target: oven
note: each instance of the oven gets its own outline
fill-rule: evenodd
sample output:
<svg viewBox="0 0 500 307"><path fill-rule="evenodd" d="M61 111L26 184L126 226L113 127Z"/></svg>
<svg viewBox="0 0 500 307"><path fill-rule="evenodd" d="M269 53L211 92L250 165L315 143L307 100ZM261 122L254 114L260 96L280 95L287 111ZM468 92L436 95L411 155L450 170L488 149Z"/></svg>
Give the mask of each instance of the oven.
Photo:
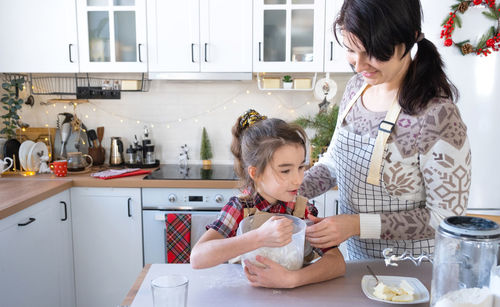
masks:
<svg viewBox="0 0 500 307"><path fill-rule="evenodd" d="M238 194L238 190L234 189L214 189L180 188L142 188L143 217L143 241L144 263L166 263L166 214L175 213L191 214L191 246L192 248L206 230L205 226L215 220L222 207L226 204L230 197Z"/></svg>

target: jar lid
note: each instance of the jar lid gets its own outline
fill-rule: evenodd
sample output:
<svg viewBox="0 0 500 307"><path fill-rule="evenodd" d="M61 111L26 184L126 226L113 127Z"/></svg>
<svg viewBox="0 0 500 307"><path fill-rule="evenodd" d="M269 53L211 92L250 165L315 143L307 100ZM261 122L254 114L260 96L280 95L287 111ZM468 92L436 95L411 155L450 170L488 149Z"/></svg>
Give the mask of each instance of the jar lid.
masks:
<svg viewBox="0 0 500 307"><path fill-rule="evenodd" d="M146 147L146 152L154 152L154 150L155 146L152 144L147 144Z"/></svg>
<svg viewBox="0 0 500 307"><path fill-rule="evenodd" d="M452 216L444 219L440 224L438 231L457 237L466 238L473 240L475 239L486 240L491 240L500 239L500 226L493 221L482 218L469 216Z"/></svg>
<svg viewBox="0 0 500 307"><path fill-rule="evenodd" d="M136 152L135 148L131 147L133 146L131 144L130 146L126 151L126 153L135 153Z"/></svg>

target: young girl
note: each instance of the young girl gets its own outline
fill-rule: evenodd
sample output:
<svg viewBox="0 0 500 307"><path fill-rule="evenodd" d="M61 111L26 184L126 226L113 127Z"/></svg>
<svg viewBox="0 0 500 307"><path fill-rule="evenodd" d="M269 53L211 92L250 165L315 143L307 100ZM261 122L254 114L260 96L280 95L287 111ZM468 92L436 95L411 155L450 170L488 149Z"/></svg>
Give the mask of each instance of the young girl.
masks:
<svg viewBox="0 0 500 307"><path fill-rule="evenodd" d="M293 226L291 220L281 216L273 216L260 227L237 237L236 232L239 224L248 212L257 210L273 213L283 213L296 215L295 200L304 175L306 148L306 134L300 127L288 124L280 119L268 119L252 109L238 118L232 130L233 138L231 150L235 158L235 170L242 182L242 188L247 191L246 196L232 197L222 209L217 220L207 226L207 231L196 244L191 253L190 260L193 268L198 269L211 267L228 261L233 258L261 247L276 247L283 246L291 242ZM345 261L337 247L327 250L318 261L297 271L290 271L265 257L257 256L257 260L263 264L265 269L246 262L245 273L252 286L279 288L292 288L307 284L323 281L343 275L345 271ZM306 210L302 206L302 216L317 215L317 209L308 203Z"/></svg>

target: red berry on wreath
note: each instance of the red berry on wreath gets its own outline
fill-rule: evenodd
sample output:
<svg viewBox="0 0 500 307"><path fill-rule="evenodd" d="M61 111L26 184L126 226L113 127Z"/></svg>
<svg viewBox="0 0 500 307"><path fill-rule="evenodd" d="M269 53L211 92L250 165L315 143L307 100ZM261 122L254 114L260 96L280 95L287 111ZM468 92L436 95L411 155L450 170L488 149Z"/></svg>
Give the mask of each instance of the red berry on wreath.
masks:
<svg viewBox="0 0 500 307"><path fill-rule="evenodd" d="M489 47L493 47L495 45L495 41L492 39L488 39L486 43L487 46Z"/></svg>
<svg viewBox="0 0 500 307"><path fill-rule="evenodd" d="M448 47L452 45L453 43L452 39L447 39L444 41L444 45Z"/></svg>
<svg viewBox="0 0 500 307"><path fill-rule="evenodd" d="M475 0L473 1L474 5L478 5L482 3L482 0Z"/></svg>

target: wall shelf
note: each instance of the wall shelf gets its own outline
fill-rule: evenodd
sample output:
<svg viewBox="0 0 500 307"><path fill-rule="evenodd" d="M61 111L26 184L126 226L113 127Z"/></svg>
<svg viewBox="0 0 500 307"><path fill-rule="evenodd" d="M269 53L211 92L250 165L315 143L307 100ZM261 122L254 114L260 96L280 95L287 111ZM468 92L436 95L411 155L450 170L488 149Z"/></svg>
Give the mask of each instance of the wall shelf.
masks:
<svg viewBox="0 0 500 307"><path fill-rule="evenodd" d="M308 73L257 73L256 75L257 79L257 83L259 90L266 91L312 91L315 86L317 78L317 73L312 74L312 73L306 74ZM287 88L283 88L283 84L282 79L286 75L291 75L293 80L300 79L307 79L311 80L311 86L307 88L294 88L295 84L294 81L293 87L289 89ZM264 83L266 78L270 79L279 80L279 87L265 87Z"/></svg>

